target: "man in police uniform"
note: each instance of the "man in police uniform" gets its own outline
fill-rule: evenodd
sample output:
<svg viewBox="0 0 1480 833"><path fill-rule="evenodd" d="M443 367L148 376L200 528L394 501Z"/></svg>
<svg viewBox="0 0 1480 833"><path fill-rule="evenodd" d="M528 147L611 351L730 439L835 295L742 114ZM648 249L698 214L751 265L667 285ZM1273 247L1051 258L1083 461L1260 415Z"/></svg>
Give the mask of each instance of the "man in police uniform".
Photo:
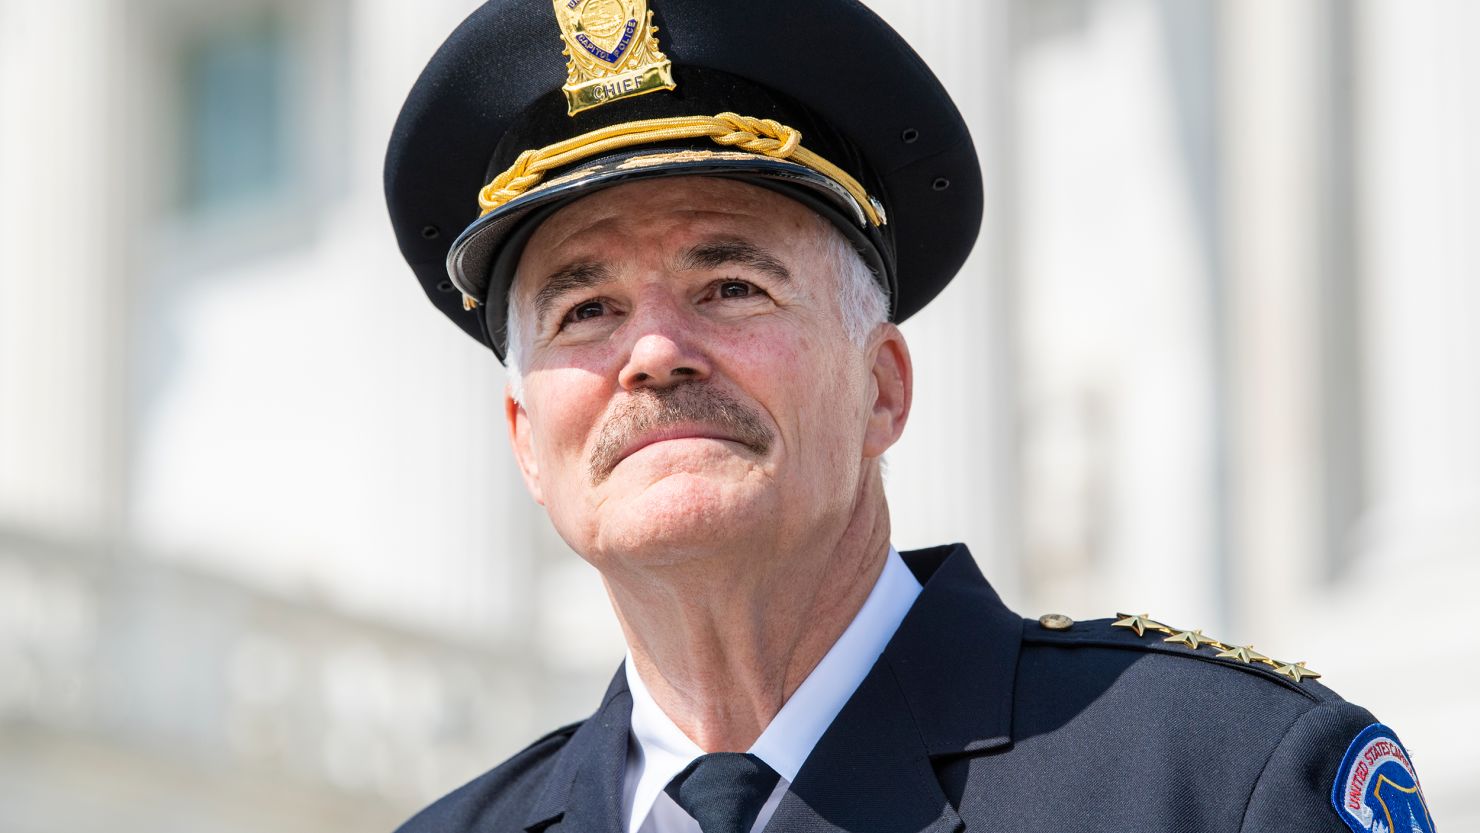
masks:
<svg viewBox="0 0 1480 833"><path fill-rule="evenodd" d="M601 831L607 833L794 831L1433 831L1411 761L1392 731L1316 682L1315 671L1138 614L1078 623L1058 614L1024 620L1004 607L960 544L901 554L893 549L878 460L906 425L913 381L908 350L896 324L921 308L955 275L976 237L982 209L980 172L964 122L931 71L883 21L848 0L494 0L455 30L412 89L390 144L385 183L399 244L435 306L509 364L509 435L528 487L566 541L601 572L629 646L628 658L589 720L557 730L410 820L404 831Z"/></svg>

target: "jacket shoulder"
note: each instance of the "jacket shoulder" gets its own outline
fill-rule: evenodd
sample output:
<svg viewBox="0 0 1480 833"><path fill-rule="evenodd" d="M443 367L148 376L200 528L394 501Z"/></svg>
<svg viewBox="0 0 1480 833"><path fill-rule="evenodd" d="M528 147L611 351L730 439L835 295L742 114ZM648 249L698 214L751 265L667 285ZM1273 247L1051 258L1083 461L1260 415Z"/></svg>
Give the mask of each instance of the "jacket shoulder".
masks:
<svg viewBox="0 0 1480 833"><path fill-rule="evenodd" d="M1166 824L1152 829L1238 830L1247 833L1282 833L1296 817L1301 830L1350 833L1332 796L1351 776L1351 746L1367 734L1401 748L1396 736L1365 709L1347 702L1321 683L1308 664L1273 658L1251 647L1208 636L1200 630L1174 627L1146 616L1126 615L1078 622L1052 615L1023 621L1023 638L1018 667L1014 739L1025 748L1055 760L1055 774L1066 784L1062 801L1072 802L1085 782L1117 778L1128 754L1137 762L1118 784L1142 798L1137 813L1165 812ZM1417 777L1410 767L1393 777L1416 790ZM1414 815L1428 817L1420 794L1416 794ZM1177 828L1170 820L1182 814L1196 822Z"/></svg>
<svg viewBox="0 0 1480 833"><path fill-rule="evenodd" d="M525 817L539 797L561 750L584 721L558 728L538 739L499 765L438 800L411 818L398 829L397 833L460 833L477 830L523 830Z"/></svg>

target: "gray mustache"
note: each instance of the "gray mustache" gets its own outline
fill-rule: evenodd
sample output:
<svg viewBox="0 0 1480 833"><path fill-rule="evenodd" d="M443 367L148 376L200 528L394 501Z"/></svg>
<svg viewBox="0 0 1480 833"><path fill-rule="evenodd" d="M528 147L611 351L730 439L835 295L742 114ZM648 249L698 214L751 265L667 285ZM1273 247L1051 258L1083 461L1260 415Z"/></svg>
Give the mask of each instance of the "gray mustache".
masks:
<svg viewBox="0 0 1480 833"><path fill-rule="evenodd" d="M690 382L664 388L640 388L628 399L619 405L603 426L591 455L589 471L593 485L599 484L609 477L624 449L639 436L647 432L685 423L708 426L762 455L768 451L773 441L772 432L758 414L723 391L701 382Z"/></svg>

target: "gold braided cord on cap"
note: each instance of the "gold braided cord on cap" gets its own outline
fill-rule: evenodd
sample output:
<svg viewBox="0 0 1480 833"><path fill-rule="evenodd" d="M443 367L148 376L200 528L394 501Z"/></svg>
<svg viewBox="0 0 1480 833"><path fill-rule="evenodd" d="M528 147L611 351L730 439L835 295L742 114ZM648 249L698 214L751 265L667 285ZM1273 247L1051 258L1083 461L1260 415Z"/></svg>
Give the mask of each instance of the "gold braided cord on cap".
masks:
<svg viewBox="0 0 1480 833"><path fill-rule="evenodd" d="M747 117L729 111L715 115L665 118L620 123L593 131L539 149L523 151L508 169L498 175L479 192L480 217L518 197L541 181L548 171L613 151L647 144L708 137L718 144L801 164L837 182L856 200L870 222L876 227L883 225L884 220L861 184L840 168L801 145L801 132L773 120Z"/></svg>

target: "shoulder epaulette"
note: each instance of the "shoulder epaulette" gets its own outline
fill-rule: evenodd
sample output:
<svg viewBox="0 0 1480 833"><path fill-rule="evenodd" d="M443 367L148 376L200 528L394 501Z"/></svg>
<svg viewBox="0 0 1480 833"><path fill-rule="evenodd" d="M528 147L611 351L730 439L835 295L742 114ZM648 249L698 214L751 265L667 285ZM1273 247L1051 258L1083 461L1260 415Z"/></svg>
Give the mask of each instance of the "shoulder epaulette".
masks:
<svg viewBox="0 0 1480 833"><path fill-rule="evenodd" d="M1048 614L1039 618L1035 627L1029 627L1024 637L1031 642L1112 646L1134 646L1160 653L1191 656L1241 667L1291 683L1300 689L1305 681L1319 679L1322 675L1302 662L1288 662L1273 658L1255 649L1253 645L1237 645L1208 636L1200 629L1184 629L1167 625L1144 614L1117 613L1114 618L1078 622L1061 614Z"/></svg>

